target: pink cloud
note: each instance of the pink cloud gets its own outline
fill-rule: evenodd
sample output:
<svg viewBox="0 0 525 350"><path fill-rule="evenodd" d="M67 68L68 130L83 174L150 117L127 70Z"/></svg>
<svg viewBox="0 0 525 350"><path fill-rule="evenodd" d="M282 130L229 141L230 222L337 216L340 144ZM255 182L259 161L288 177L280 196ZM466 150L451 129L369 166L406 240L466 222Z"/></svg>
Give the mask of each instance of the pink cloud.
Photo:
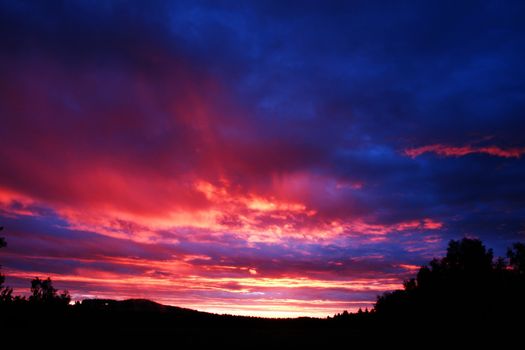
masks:
<svg viewBox="0 0 525 350"><path fill-rule="evenodd" d="M412 158L415 158L426 153L434 153L441 156L450 157L459 157L471 154L486 154L488 155L506 158L520 158L525 152L525 147L503 148L496 146L474 146L468 145L459 147L440 144L434 144L413 148L405 149L404 154Z"/></svg>

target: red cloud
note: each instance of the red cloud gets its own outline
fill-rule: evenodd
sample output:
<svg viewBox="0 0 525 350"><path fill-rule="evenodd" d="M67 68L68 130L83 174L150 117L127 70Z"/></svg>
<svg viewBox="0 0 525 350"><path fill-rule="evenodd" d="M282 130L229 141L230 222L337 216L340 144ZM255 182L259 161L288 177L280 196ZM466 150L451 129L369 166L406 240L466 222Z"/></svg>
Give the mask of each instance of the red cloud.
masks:
<svg viewBox="0 0 525 350"><path fill-rule="evenodd" d="M434 153L441 156L451 157L459 157L475 153L482 154L486 154L499 157L510 158L520 158L525 152L525 147L517 148L503 148L496 146L486 146L482 147L474 146L469 146L471 145L457 147L453 146L438 144L434 144L420 147L405 149L404 154L412 158L415 158L425 153Z"/></svg>

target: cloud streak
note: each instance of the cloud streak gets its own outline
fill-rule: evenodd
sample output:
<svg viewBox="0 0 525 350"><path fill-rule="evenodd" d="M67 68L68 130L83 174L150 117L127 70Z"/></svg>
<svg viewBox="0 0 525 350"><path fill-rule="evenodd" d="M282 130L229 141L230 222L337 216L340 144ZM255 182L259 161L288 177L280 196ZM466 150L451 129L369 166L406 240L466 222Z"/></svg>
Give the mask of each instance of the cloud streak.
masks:
<svg viewBox="0 0 525 350"><path fill-rule="evenodd" d="M420 147L405 149L404 154L412 158L416 158L426 153L433 153L440 156L449 157L460 157L472 154L484 154L497 157L510 158L520 158L525 152L525 147L503 148L496 146L472 146L470 145L457 147L439 144L434 144Z"/></svg>

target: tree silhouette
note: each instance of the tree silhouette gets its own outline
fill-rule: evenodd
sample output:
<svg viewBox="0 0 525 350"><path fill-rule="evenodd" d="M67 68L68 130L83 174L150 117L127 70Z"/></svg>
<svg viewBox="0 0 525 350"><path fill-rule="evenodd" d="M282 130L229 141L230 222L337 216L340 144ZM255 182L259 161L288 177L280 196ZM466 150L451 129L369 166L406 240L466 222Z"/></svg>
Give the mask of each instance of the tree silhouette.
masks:
<svg viewBox="0 0 525 350"><path fill-rule="evenodd" d="M12 300L12 292L13 292L12 288L6 287L3 285L5 281L5 277L0 271L0 303L4 303ZM0 236L0 248L3 248L7 246L7 244L4 238ZM2 231L4 227L0 227L0 231ZM1 269L1 264L0 267Z"/></svg>
<svg viewBox="0 0 525 350"><path fill-rule="evenodd" d="M29 298L29 302L36 304L59 305L68 305L71 300L71 298L68 291L66 290L59 294L57 290L53 287L51 279L48 277L47 279L43 280L37 277L31 281L31 295Z"/></svg>
<svg viewBox="0 0 525 350"><path fill-rule="evenodd" d="M6 247L7 244L6 243L5 239L2 237L0 237L0 248ZM1 232L4 228L5 227L1 227L0 225L0 230Z"/></svg>
<svg viewBox="0 0 525 350"><path fill-rule="evenodd" d="M507 254L508 259L509 257L510 265L518 274L523 275L525 274L525 244L521 243L515 243L512 247L508 249Z"/></svg>
<svg viewBox="0 0 525 350"><path fill-rule="evenodd" d="M503 258L494 259L492 250L485 247L480 240L465 238L459 241L450 240L446 256L441 259L434 259L426 266L421 267L416 277L404 282L404 289L384 294L378 297L375 307L376 314L385 319L399 319L418 327L432 324L441 328L493 324L494 320L517 317L525 311L525 276L524 272L525 245L517 242L508 252L509 266ZM493 325L501 327L502 323Z"/></svg>

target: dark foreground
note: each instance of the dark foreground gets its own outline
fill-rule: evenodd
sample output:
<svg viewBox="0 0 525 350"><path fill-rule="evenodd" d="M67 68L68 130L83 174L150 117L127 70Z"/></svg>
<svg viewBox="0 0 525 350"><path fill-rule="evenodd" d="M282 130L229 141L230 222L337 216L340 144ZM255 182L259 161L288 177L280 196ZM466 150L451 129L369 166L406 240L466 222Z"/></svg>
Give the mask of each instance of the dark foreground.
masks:
<svg viewBox="0 0 525 350"><path fill-rule="evenodd" d="M312 346L317 347L336 346L340 344L369 345L391 343L413 345L425 340L426 345L459 341L471 343L481 343L485 341L511 342L516 341L521 342L523 331L523 319L495 319L489 314L472 317L452 315L448 318L443 317L414 320L400 315L395 319L374 313L347 314L325 319L308 318L286 319L272 319L219 315L162 305L146 300L115 301L111 300L85 300L82 304L50 309L43 306L36 307L27 305L2 307L0 326L4 338L30 342L29 338L58 345L92 345L114 343L125 345L147 344L162 347L215 346L243 347L248 346Z"/></svg>
<svg viewBox="0 0 525 350"><path fill-rule="evenodd" d="M119 338L125 341L151 339L175 338L178 345L207 345L226 344L239 346L256 343L260 345L276 343L294 345L300 344L321 345L331 342L343 341L345 337L366 338L369 316L350 315L348 319L320 319L312 318L278 319L221 315L162 305L146 300L128 300L124 301L104 300L85 300L80 304L58 308L35 307L28 304L3 308L0 326L2 330L13 334L29 332L50 338L65 336L76 336L89 341L96 339Z"/></svg>

